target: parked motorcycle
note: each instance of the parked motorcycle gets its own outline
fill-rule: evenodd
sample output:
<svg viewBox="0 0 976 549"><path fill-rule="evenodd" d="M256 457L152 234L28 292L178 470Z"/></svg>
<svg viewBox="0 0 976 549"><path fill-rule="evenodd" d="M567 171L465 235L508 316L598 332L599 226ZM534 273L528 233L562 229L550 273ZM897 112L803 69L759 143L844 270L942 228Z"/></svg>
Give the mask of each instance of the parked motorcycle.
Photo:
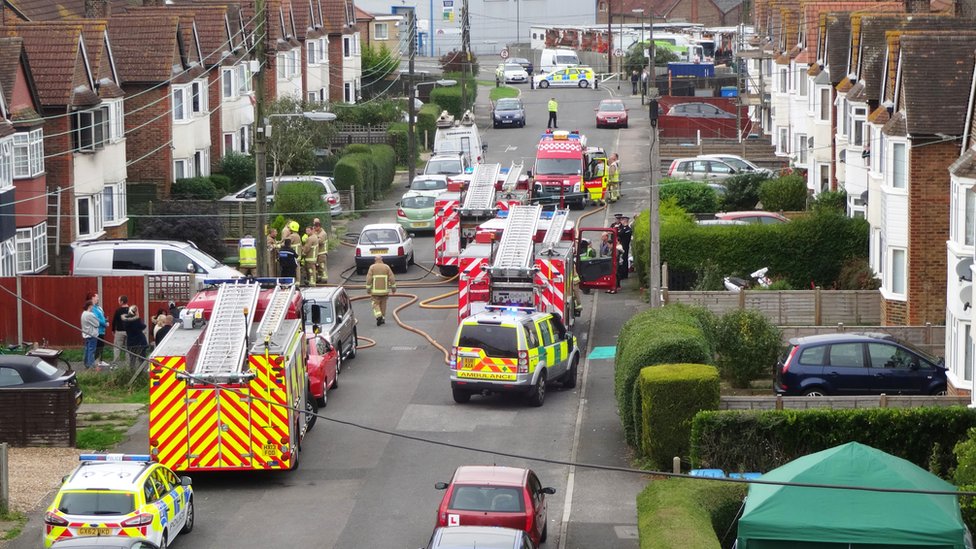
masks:
<svg viewBox="0 0 976 549"><path fill-rule="evenodd" d="M728 276L723 278L723 283L727 290L733 292L739 292L745 289L749 289L755 287L760 287L765 288L770 286L772 282L767 275L769 268L765 267L750 274L751 280L747 280L739 277Z"/></svg>

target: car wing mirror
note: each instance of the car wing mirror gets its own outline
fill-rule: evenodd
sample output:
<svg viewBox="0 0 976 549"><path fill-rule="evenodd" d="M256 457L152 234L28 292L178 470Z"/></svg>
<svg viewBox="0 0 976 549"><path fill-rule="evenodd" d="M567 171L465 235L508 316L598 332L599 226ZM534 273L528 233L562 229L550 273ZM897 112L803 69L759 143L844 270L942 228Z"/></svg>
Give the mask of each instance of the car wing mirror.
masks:
<svg viewBox="0 0 976 549"><path fill-rule="evenodd" d="M448 483L442 482L438 482L433 486L438 490L444 490L448 488Z"/></svg>
<svg viewBox="0 0 976 549"><path fill-rule="evenodd" d="M553 495L556 493L556 489L552 487L545 487L540 490L540 494L541 493L549 495Z"/></svg>
<svg viewBox="0 0 976 549"><path fill-rule="evenodd" d="M180 479L181 486L187 487L192 485L192 481L190 477L188 476L181 476Z"/></svg>
<svg viewBox="0 0 976 549"><path fill-rule="evenodd" d="M187 268L187 272L192 274L193 273L197 272L196 271L195 265L192 263L188 263Z"/></svg>

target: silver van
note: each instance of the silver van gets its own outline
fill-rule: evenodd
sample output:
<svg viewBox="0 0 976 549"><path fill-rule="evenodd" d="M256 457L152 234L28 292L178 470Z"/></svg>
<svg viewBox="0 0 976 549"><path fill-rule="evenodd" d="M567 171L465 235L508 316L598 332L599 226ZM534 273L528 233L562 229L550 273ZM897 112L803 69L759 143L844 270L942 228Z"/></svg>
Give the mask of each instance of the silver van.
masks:
<svg viewBox="0 0 976 549"><path fill-rule="evenodd" d="M244 276L237 270L223 264L198 248L191 242L164 240L135 239L105 240L81 241L72 244L73 254L70 274L84 276L140 276L148 274L183 274L192 273L198 275L198 283L202 284L203 280L208 278L217 279L235 278Z"/></svg>

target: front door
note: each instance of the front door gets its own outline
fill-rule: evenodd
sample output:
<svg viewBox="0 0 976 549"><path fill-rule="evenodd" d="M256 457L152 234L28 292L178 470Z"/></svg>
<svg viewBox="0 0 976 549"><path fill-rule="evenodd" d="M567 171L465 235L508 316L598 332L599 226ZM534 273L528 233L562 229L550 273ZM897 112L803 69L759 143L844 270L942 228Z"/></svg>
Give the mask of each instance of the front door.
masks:
<svg viewBox="0 0 976 549"><path fill-rule="evenodd" d="M595 289L614 290L617 286L617 274L619 262L626 259L622 257L617 248L617 239L616 230L609 228L580 228L577 246L577 272L580 279L580 287L584 289Z"/></svg>

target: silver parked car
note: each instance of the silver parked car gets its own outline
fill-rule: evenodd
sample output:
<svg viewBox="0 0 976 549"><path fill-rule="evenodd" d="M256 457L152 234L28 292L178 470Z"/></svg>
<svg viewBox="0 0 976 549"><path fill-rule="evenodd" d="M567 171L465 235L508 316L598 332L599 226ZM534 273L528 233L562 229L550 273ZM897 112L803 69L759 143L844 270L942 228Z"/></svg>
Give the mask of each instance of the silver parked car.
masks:
<svg viewBox="0 0 976 549"><path fill-rule="evenodd" d="M337 349L339 357L337 372L341 370L342 362L347 359L355 359L357 352L357 335L356 321L349 297L343 287L320 287L303 290L303 317L307 332L311 331L324 335L333 346Z"/></svg>
<svg viewBox="0 0 976 549"><path fill-rule="evenodd" d="M742 172L724 161L716 158L697 157L699 158L679 158L672 161L667 176L673 178L707 182L722 181Z"/></svg>

